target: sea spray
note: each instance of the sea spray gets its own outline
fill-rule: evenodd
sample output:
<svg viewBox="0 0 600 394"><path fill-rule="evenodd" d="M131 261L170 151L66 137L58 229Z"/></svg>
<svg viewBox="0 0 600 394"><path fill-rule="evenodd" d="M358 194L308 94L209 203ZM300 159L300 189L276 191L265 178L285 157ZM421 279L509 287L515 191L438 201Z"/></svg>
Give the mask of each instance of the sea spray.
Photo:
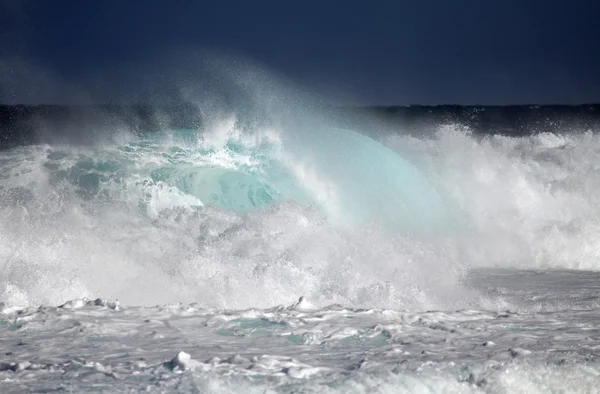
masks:
<svg viewBox="0 0 600 394"><path fill-rule="evenodd" d="M204 134L190 129L143 134L123 145L117 143L86 147L65 145L20 147L3 153L5 168L1 186L6 195L24 194L4 206L2 236L9 241L3 249L7 269L17 261L35 272L37 279L24 281L10 274L5 279L7 297L17 291L29 303L55 302L76 290L84 295L103 295L136 304L195 301L211 306L236 307L270 305L305 294L320 303L345 302L364 304L383 302L400 307L447 304L451 293L462 293L455 286L460 267L436 247L427 246L443 216L441 200L419 171L397 154L369 138L352 131L322 127L301 135L297 129L282 132L257 130L258 137L247 131L241 133L232 126ZM54 291L36 291L46 286Z"/></svg>

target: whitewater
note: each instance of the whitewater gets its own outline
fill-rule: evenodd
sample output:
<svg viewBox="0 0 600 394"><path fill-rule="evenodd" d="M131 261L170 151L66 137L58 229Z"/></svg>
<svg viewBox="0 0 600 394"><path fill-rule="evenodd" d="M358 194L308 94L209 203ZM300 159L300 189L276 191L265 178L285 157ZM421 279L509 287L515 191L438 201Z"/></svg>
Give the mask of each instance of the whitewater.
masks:
<svg viewBox="0 0 600 394"><path fill-rule="evenodd" d="M84 142L67 136L0 151L0 392L34 392L343 392L494 393L597 392L600 379L600 284L599 135L589 130L541 131L524 136L476 135L460 124L442 124L418 134L388 127L382 133L376 121L361 128L338 124L316 110L262 107L255 104L250 111L215 106L203 126L135 132L124 127L112 130L81 130L96 136Z"/></svg>

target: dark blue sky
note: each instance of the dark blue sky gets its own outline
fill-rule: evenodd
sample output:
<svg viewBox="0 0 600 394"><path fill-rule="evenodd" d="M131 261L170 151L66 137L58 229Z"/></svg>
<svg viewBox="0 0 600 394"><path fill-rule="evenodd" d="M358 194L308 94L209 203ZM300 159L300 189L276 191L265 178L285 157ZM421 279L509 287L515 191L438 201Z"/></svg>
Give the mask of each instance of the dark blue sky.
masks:
<svg viewBox="0 0 600 394"><path fill-rule="evenodd" d="M2 6L0 56L0 100L5 102L28 101L82 102L119 100L126 89L132 97L143 90L143 79L137 80L130 76L149 72L168 73L169 56L175 48L181 53L204 49L235 52L240 57L259 62L299 84L302 88L319 92L339 103L398 104L480 103L484 104L600 102L600 22L600 4L595 0L516 0L326 1L298 1L88 0L0 0Z"/></svg>

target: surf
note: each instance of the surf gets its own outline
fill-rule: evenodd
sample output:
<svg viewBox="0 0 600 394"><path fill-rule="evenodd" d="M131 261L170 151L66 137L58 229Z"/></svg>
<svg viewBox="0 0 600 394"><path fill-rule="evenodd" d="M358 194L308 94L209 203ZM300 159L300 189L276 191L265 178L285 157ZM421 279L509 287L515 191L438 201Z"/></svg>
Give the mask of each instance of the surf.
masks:
<svg viewBox="0 0 600 394"><path fill-rule="evenodd" d="M85 146L61 143L21 147L2 152L3 174L0 185L6 202L1 211L3 225L0 229L4 243L4 298L23 303L53 303L70 298L100 294L138 305L201 300L208 306L233 307L268 305L303 293L319 302L373 302L384 298L396 305L431 302L420 286L431 287L423 271L427 264L404 266L401 257L422 250L419 239L402 243L393 239L402 234L428 238L438 232L445 220L443 201L419 170L390 149L363 134L310 119L251 128L240 127L239 119L228 117L203 129L168 129L161 132L144 132L108 143ZM439 259L432 253L431 262L439 265ZM18 273L26 266L29 276ZM435 287L444 288L442 280ZM339 283L340 275L347 277Z"/></svg>
<svg viewBox="0 0 600 394"><path fill-rule="evenodd" d="M53 128L51 134L42 129L42 142L0 151L0 229L1 247L0 298L16 304L58 304L81 297L118 299L129 306L199 301L204 307L227 308L269 307L293 302L303 295L320 307L334 303L402 309L437 309L477 307L488 302L463 284L468 271L481 267L597 269L596 242L598 231L594 192L598 187L591 158L599 144L594 134L538 134L524 137L476 136L456 124L435 125L415 135L400 127L390 130L380 119L358 122L346 118L342 123L268 77L228 69L204 90L191 87L180 94L190 112L185 119L202 119L186 128L166 125L159 130L147 130L134 118L127 127L112 119L109 130L92 122L81 127Z"/></svg>
<svg viewBox="0 0 600 394"><path fill-rule="evenodd" d="M351 130L328 127L314 127L308 130L296 130L278 135L276 140L246 142L253 135L242 135L234 128L224 130L228 137L221 140L211 140L196 130L166 130L160 133L145 133L134 143L86 152L59 148L49 148L44 166L48 177L55 186L64 180L81 198L114 200L127 199L126 192L140 195L139 206L156 204L161 197L147 193L152 189L159 189L183 196L181 205L210 206L240 214L250 211L264 209L280 202L291 201L315 207L331 222L348 225L378 225L397 232L429 231L440 224L444 216L444 207L441 198L417 168L395 152L366 136Z"/></svg>

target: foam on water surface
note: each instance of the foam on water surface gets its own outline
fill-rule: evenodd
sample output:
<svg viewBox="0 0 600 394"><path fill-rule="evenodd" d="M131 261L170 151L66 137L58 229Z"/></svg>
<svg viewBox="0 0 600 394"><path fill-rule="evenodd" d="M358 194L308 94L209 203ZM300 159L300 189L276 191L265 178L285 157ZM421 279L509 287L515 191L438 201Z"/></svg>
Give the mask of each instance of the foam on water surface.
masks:
<svg viewBox="0 0 600 394"><path fill-rule="evenodd" d="M600 321L594 303L581 304L577 310L563 308L547 301L543 312L475 310L417 312L348 308L337 305L317 309L305 298L292 305L265 309L230 310L204 309L195 304L142 308L123 307L103 300L75 300L59 307L4 309L0 316L0 337L5 348L0 358L0 383L3 392L54 390L127 392L131 390L156 392L181 391L238 392L243 384L244 392L428 392L502 393L513 392L595 392L600 373L597 351L600 345ZM555 278L554 286L548 287L545 279L533 280L534 290L512 301L517 304L532 296L542 299L549 294L569 297L574 287L560 280L567 275L589 294L590 273L547 273ZM523 273L516 271L481 273L469 286L511 286Z"/></svg>
<svg viewBox="0 0 600 394"><path fill-rule="evenodd" d="M442 247L430 247L426 237L447 236L450 225L442 198L419 170L397 153L360 133L308 122L275 130L267 128L245 132L227 120L206 131L184 130L145 134L126 142L89 146L57 145L28 146L2 152L1 212L3 223L0 234L5 241L0 252L4 259L2 298L16 304L57 304L78 296L108 295L131 305L197 301L212 307L261 307L295 299L300 292L321 305L335 302L386 305L396 307L450 305L465 294L454 286L463 270ZM433 266L445 269L432 277ZM420 256L417 264L405 261Z"/></svg>
<svg viewBox="0 0 600 394"><path fill-rule="evenodd" d="M0 356L0 391L147 391L270 392L594 392L600 373L596 356L599 338L597 271L599 267L600 214L597 209L600 181L595 160L600 149L600 141L594 133L543 134L514 138L496 136L476 137L456 126L441 127L418 139L400 131L386 137L375 129L342 128L310 112L267 107L264 112L252 107L241 112L219 111L200 129L163 130L157 133L113 132L109 138L93 138L90 144L70 142L68 136L40 145L22 146L0 152L0 338L5 350Z"/></svg>
<svg viewBox="0 0 600 394"><path fill-rule="evenodd" d="M566 253L550 255L555 245L547 240L581 244L582 229L593 232L596 224L591 207L595 177L584 179L585 163L575 164L568 187L554 178L555 192L540 187L539 174L548 174L538 156L576 154L534 137L508 168L524 172L515 184L491 169L503 165L509 140L502 140L493 147L455 130L443 131L431 140L405 140L400 149L396 138L388 144L400 152L399 163L410 162L407 178L434 190L432 207L444 207L437 231L424 232L409 226L395 232L381 222L369 223L361 213L352 222L331 219L340 203L325 189L318 195L320 168L328 168L326 154L301 173L290 166L289 158L303 156L300 149L285 157L278 139L243 141L239 138L196 141L186 132L187 144L144 139L108 147L33 146L3 152L1 251L2 256L0 338L5 350L0 356L0 386L3 392L59 390L67 391L238 392L351 392L500 393L519 392L595 392L600 373L597 355L600 338L598 274L594 271L549 271L543 267L596 268L592 249L569 248L579 259L569 260ZM272 202L239 212L226 205L213 206L192 190L203 177L190 170L194 165L216 174L240 174L275 190ZM462 157L437 153L447 144L465 146L471 151L486 150L486 160L467 167ZM511 199L492 200L486 187L497 176ZM328 184L344 189L343 174L330 169ZM556 199L586 202L556 212ZM452 168L488 175L451 178ZM177 184L189 174L199 176L190 184ZM528 237L529 242L507 243L516 236ZM539 202L534 215L526 197ZM491 240L494 236L503 247L502 254ZM545 260L530 257L545 250ZM114 302L95 297L109 295Z"/></svg>

